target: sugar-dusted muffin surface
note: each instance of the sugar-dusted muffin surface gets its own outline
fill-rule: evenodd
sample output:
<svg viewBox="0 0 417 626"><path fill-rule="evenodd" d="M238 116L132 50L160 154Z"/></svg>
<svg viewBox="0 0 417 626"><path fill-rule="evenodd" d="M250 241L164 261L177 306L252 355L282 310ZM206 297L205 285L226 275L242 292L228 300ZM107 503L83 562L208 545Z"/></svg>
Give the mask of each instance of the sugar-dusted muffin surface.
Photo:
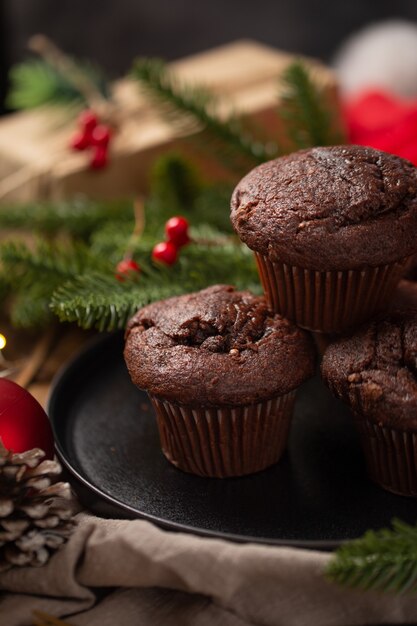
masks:
<svg viewBox="0 0 417 626"><path fill-rule="evenodd" d="M365 265L375 266L396 261L417 252L417 170L411 163L400 158L371 148L353 145L314 148L297 152L260 165L243 178L234 190L231 203L231 220L237 234L250 248L266 256L271 260L316 270L338 270L355 269Z"/></svg>
<svg viewBox="0 0 417 626"><path fill-rule="evenodd" d="M239 292L227 285L215 285L204 290L154 303L139 310L130 321L126 332L125 359L133 382L138 386L161 398L189 405L219 406L252 404L293 390L314 373L314 357L312 344L307 334L280 316L269 311L265 299L245 291Z"/></svg>

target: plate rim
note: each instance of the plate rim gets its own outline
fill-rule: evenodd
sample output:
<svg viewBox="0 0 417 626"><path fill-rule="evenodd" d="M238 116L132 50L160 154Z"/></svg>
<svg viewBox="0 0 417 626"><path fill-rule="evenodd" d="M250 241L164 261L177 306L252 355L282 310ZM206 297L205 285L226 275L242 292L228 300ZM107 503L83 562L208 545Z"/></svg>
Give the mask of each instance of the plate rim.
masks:
<svg viewBox="0 0 417 626"><path fill-rule="evenodd" d="M152 514L140 511L134 507L123 502L95 485L73 465L64 448L58 434L56 426L57 418L55 414L55 407L59 393L80 363L105 344L122 335L123 330L101 333L91 338L62 365L54 376L51 382L46 402L46 410L53 430L56 453L61 463L77 482L105 502L129 515L129 519L142 519L155 524L163 529L178 532L184 532L208 538L218 539L240 543L252 543L280 547L289 547L312 550L329 551L338 547L351 539L312 540L294 539L282 539L244 535L206 529L164 519ZM79 501L88 509L84 502ZM89 511L99 517L94 511Z"/></svg>

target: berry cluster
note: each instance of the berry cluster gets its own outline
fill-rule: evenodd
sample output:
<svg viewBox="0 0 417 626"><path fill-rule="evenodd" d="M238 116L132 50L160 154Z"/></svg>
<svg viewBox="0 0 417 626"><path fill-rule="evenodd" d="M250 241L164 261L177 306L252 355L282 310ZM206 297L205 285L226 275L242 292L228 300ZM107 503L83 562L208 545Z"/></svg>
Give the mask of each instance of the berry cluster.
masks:
<svg viewBox="0 0 417 626"><path fill-rule="evenodd" d="M166 223L165 230L166 240L155 245L152 252L152 260L171 266L177 261L179 249L191 241L188 232L189 225L187 220L180 216L170 218ZM130 257L126 257L119 262L116 268L116 279L123 283L128 278L132 278L135 274L139 274L141 270L140 266Z"/></svg>
<svg viewBox="0 0 417 626"><path fill-rule="evenodd" d="M79 116L79 126L80 130L74 135L70 143L71 149L82 151L88 148L92 148L90 163L90 168L95 169L101 169L107 166L108 160L108 149L111 137L111 129L106 125L100 123L96 114L90 110L86 110Z"/></svg>
<svg viewBox="0 0 417 626"><path fill-rule="evenodd" d="M155 245L152 252L152 257L155 261L163 263L167 265L173 265L177 260L179 249L191 241L188 234L189 223L185 218L180 216L176 216L171 218L166 222L165 229L166 240Z"/></svg>

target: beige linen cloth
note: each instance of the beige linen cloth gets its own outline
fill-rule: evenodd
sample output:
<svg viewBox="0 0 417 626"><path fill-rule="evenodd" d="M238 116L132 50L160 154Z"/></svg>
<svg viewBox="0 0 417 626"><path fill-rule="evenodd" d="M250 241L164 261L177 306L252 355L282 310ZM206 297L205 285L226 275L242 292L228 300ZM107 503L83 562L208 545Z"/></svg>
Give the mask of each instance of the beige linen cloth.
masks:
<svg viewBox="0 0 417 626"><path fill-rule="evenodd" d="M75 626L248 626L349 626L371 624L417 623L417 598L348 590L326 581L322 573L331 555L322 552L230 542L165 531L145 521L103 520L83 513L78 516L79 525L68 543L42 568L16 568L0 575L0 587L4 592L0 601L0 626L22 626L32 624L32 610L37 609L65 619Z"/></svg>

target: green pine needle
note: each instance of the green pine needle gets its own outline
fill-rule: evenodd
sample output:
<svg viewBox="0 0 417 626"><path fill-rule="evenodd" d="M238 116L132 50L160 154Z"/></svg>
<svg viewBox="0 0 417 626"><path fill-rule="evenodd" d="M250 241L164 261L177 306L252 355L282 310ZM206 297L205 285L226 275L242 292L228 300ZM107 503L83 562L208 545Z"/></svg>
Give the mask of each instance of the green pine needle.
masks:
<svg viewBox="0 0 417 626"><path fill-rule="evenodd" d="M172 215L179 213L185 210L189 211L194 205L199 194L202 190L203 186L197 171L193 164L179 154L175 153L166 153L156 160L151 171L150 184L152 195L160 205L165 205Z"/></svg>
<svg viewBox="0 0 417 626"><path fill-rule="evenodd" d="M158 104L169 120L183 134L193 134L199 131L204 131L204 141L199 143L205 147L209 141L216 151L216 155L220 161L224 160L235 170L247 169L268 159L273 157L265 145L250 136L243 128L235 116L225 120L221 119L218 113L216 97L207 90L200 87L181 85L177 79L169 72L165 63L159 59L140 58L135 62L132 72L133 77L138 80L144 90Z"/></svg>
<svg viewBox="0 0 417 626"><path fill-rule="evenodd" d="M124 328L128 320L138 308L154 300L167 297L180 292L178 285L161 284L156 280L146 280L146 285L129 281L122 283L117 281L113 275L93 274L75 277L56 290L51 299L51 309L61 321L75 322L82 328L96 327L100 331L111 331L117 329Z"/></svg>
<svg viewBox="0 0 417 626"><path fill-rule="evenodd" d="M121 327L136 308L153 300L201 288L216 282L228 282L238 286L259 288L255 267L251 253L231 236L229 217L230 188L204 186L198 179L193 167L179 155L165 155L156 163L152 176L152 193L145 203L145 230L140 237L132 238L134 216L132 202L96 202L79 199L73 201L0 208L0 227L26 231L37 231L47 237L32 247L17 240L0 244L0 259L4 286L0 295L9 293L11 319L16 326L36 326L50 321L52 299L53 309L64 321L76 321L82 326L95 326L101 329ZM191 237L199 242L183 249L177 264L168 271L152 265L150 260L153 246L164 237L164 223L174 214L184 215L189 219ZM139 283L119 283L114 276L116 264L126 255L128 249L142 268Z"/></svg>
<svg viewBox="0 0 417 626"><path fill-rule="evenodd" d="M60 232L65 232L77 238L87 239L99 228L110 221L117 221L122 224L131 222L133 218L132 201L97 201L89 200L83 197L79 197L72 200L52 203L32 203L20 206L4 204L0 206L0 229L18 229L22 231L36 232L48 235L55 235Z"/></svg>
<svg viewBox="0 0 417 626"><path fill-rule="evenodd" d="M133 219L130 223L122 224L115 222L109 222L105 224L100 228L91 236L90 245L90 250L91 254L99 258L107 259L109 263L115 266L124 256L132 233L133 225ZM155 245L155 238L152 238L148 246ZM141 236L140 242L149 238Z"/></svg>
<svg viewBox="0 0 417 626"><path fill-rule="evenodd" d="M70 278L82 272L100 269L102 272L106 268L107 262L92 256L86 247L80 244L65 246L61 243L50 243L43 241L39 241L33 250L21 242L6 242L0 245L0 258L2 265L2 280L9 290L14 295L10 315L12 323L18 327L27 327L44 325L50 321L51 315L49 306L52 293L64 282Z"/></svg>
<svg viewBox="0 0 417 626"><path fill-rule="evenodd" d="M295 61L283 73L282 80L284 91L282 97L282 106L278 113L285 121L287 134L298 149L342 143L346 141L339 130L335 130L335 123L323 94L312 80L309 72L304 63L300 61Z"/></svg>
<svg viewBox="0 0 417 626"><path fill-rule="evenodd" d="M342 545L336 552L327 568L326 575L329 580L345 586L366 590L370 589L388 592L407 593L417 593L417 526L412 526L395 519L392 523L392 529L384 529L376 531L369 531L361 538Z"/></svg>
<svg viewBox="0 0 417 626"><path fill-rule="evenodd" d="M4 308L3 305L10 291L10 284L6 277L1 272L0 275L0 310L4 312Z"/></svg>
<svg viewBox="0 0 417 626"><path fill-rule="evenodd" d="M13 325L17 328L33 328L44 327L51 322L52 316L49 306L51 295L51 284L38 282L30 286L26 289L21 289L15 296L10 314L10 319Z"/></svg>
<svg viewBox="0 0 417 626"><path fill-rule="evenodd" d="M190 245L183 249L177 264L170 268L153 266L149 262L149 255L143 258L137 257L142 270L137 279L119 283L113 275L96 272L75 276L57 289L51 299L51 308L61 321L76 322L83 328L94 327L101 331L123 328L129 318L138 308L156 300L201 289L211 284L222 283L232 284L239 288L249 288L256 292L260 290L252 254L243 246L232 243L212 247L209 243L205 245Z"/></svg>
<svg viewBox="0 0 417 626"><path fill-rule="evenodd" d="M107 261L92 257L87 247L82 244L70 245L66 246L59 242L50 243L39 239L34 249L21 242L7 241L0 245L0 258L3 268L3 275L7 276L10 282L18 279L23 283L30 284L34 278L49 280L53 277L62 279L78 273L87 267L96 269L106 267Z"/></svg>
<svg viewBox="0 0 417 626"><path fill-rule="evenodd" d="M146 231L155 235L162 236L164 222L174 215L182 215L188 219L192 225L203 223L208 223L220 230L231 233L230 212L230 198L233 190L233 186L226 184L207 185L203 184L192 164L181 156L174 153L169 153L157 159L151 173L151 193L146 202Z"/></svg>
<svg viewBox="0 0 417 626"><path fill-rule="evenodd" d="M201 222L208 223L219 230L228 233L233 232L230 220L230 201L233 190L233 186L225 184L216 184L218 185L206 187L199 195L196 200L192 213L189 217L191 222L194 224Z"/></svg>
<svg viewBox="0 0 417 626"><path fill-rule="evenodd" d="M47 61L40 59L31 59L13 67L9 75L11 86L6 99L7 106L16 109L30 109L45 105L52 105L59 106L73 104L86 105L85 97L65 75ZM108 98L108 84L101 71L89 64L77 62L77 68L99 91L104 97Z"/></svg>

